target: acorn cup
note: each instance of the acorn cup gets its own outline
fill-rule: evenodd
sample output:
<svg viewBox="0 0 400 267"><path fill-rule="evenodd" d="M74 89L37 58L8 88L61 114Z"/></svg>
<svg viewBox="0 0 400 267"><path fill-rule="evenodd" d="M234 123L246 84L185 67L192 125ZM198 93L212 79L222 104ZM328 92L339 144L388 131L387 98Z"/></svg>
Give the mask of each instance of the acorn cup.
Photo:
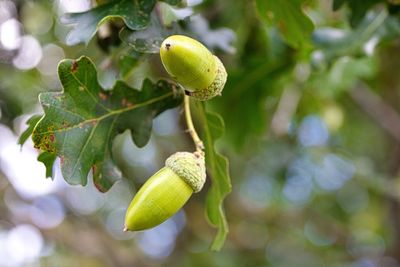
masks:
<svg viewBox="0 0 400 267"><path fill-rule="evenodd" d="M204 185L206 177L205 160L202 152L196 152L192 153L186 152L177 152L169 157L166 161L164 167L147 180L134 197L127 210L125 218L125 227L124 231L138 231L148 229L157 226L171 217L185 204L192 194L200 191Z"/></svg>
<svg viewBox="0 0 400 267"><path fill-rule="evenodd" d="M218 57L214 56L206 47L199 42L189 37L181 35L174 35L165 39L161 45L160 50L160 57L165 68L169 75L185 88L186 93L190 96L198 100L205 101L221 94L227 79L227 74L224 66Z"/></svg>

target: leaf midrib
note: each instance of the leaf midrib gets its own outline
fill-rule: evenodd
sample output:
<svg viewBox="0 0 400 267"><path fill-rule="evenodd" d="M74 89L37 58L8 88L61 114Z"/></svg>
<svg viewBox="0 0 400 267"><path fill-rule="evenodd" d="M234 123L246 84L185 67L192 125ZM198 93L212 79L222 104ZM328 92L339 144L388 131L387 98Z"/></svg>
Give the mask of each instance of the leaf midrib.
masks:
<svg viewBox="0 0 400 267"><path fill-rule="evenodd" d="M72 126L45 132L42 132L38 134L39 136L54 133L68 131L76 128L81 127L86 124L95 122L99 122L107 118L115 115L119 115L125 112L127 112L140 108L144 106L149 105L162 100L174 94L172 93L174 92L170 92L155 98L153 98L147 101L128 107L120 109L114 110L99 117L94 118L87 120L82 121Z"/></svg>
<svg viewBox="0 0 400 267"><path fill-rule="evenodd" d="M96 126L92 128L91 132L87 139L86 140L84 145L81 150L75 163L73 169L71 173L70 178L74 176L76 169L79 164L81 160L82 155L94 134L97 128L98 124L96 124ZM105 140L109 140L109 139L111 135L113 126L118 117L118 115L117 115L112 122L108 132ZM105 150L103 154L103 155L106 154L107 146L106 144L105 146Z"/></svg>

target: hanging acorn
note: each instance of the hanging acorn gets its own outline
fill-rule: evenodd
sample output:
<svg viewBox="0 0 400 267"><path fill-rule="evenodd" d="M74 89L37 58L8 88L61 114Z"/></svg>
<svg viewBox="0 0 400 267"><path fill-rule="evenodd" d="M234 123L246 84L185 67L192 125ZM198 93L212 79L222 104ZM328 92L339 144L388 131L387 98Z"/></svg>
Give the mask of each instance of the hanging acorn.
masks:
<svg viewBox="0 0 400 267"><path fill-rule="evenodd" d="M200 191L204 185L206 177L205 162L204 157L202 152L196 152L192 153L186 152L177 152L169 157L165 162L165 166L156 173L142 186L133 199L127 210L125 220L125 231L136 231L148 229L157 226L175 214L185 204L192 194Z"/></svg>
<svg viewBox="0 0 400 267"><path fill-rule="evenodd" d="M186 36L180 35L174 35L165 39L161 45L160 52L160 56L163 64L167 72L180 84L184 87L188 95L198 100L208 100L216 96L221 94L227 79L227 74L224 66L218 57L214 56L206 47L196 40Z"/></svg>

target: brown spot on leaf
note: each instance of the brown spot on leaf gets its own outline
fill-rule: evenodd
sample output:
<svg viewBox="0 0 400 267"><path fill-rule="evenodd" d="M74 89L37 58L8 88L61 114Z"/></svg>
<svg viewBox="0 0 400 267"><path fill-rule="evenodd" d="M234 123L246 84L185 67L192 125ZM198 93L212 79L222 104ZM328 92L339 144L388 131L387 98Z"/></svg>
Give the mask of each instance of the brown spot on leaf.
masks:
<svg viewBox="0 0 400 267"><path fill-rule="evenodd" d="M96 180L95 182L94 180L94 184L97 190L103 193L107 191L107 187L106 189L98 180L102 179L100 178L102 177L98 177Z"/></svg>
<svg viewBox="0 0 400 267"><path fill-rule="evenodd" d="M62 121L62 128L68 128L69 127L69 123L65 121Z"/></svg>
<svg viewBox="0 0 400 267"><path fill-rule="evenodd" d="M288 32L287 31L287 28L285 22L281 20L278 22L278 28L284 33Z"/></svg>
<svg viewBox="0 0 400 267"><path fill-rule="evenodd" d="M55 137L54 134L50 134L49 137L50 141L53 142L55 141Z"/></svg>
<svg viewBox="0 0 400 267"><path fill-rule="evenodd" d="M127 99L125 98L124 97L121 101L121 105L125 107L127 104Z"/></svg>
<svg viewBox="0 0 400 267"><path fill-rule="evenodd" d="M96 189L102 193L103 193L107 192L107 189L106 189L101 185L97 183L93 184L95 185Z"/></svg>
<svg viewBox="0 0 400 267"><path fill-rule="evenodd" d="M74 60L71 67L71 72L74 73L76 72L78 67L78 63Z"/></svg>
<svg viewBox="0 0 400 267"><path fill-rule="evenodd" d="M108 99L106 98L109 97L105 94L101 92L100 91L98 95L100 99L104 101Z"/></svg>

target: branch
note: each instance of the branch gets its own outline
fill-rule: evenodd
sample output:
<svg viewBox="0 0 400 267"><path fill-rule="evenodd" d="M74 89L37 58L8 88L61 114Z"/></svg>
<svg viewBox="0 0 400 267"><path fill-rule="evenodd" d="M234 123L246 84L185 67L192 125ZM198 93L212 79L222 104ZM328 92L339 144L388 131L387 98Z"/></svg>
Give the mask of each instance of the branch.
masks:
<svg viewBox="0 0 400 267"><path fill-rule="evenodd" d="M355 102L371 117L391 136L398 142L400 142L400 116L398 112L381 98L376 94L372 92L366 84L360 83L357 87L350 91L350 95Z"/></svg>
<svg viewBox="0 0 400 267"><path fill-rule="evenodd" d="M298 106L299 101L301 97L301 92L296 88L286 88L283 92L276 111L272 118L271 125L271 129L277 136L281 136L287 134L292 118L295 113Z"/></svg>
<svg viewBox="0 0 400 267"><path fill-rule="evenodd" d="M386 183L381 187L374 187L374 189L378 188L383 191L388 198L388 202L390 210L388 216L392 225L393 233L395 241L389 249L389 255L390 255L400 261L400 248L400 220L398 217L398 213L400 212L399 193L397 192L395 184L397 179L395 179L398 174L399 170L400 152L399 148L400 140L400 116L397 111L380 97L369 89L367 85L360 83L355 89L350 92L350 94L354 101L368 114L391 136L393 137L396 143L392 152L393 154L390 161L388 173L394 182Z"/></svg>

